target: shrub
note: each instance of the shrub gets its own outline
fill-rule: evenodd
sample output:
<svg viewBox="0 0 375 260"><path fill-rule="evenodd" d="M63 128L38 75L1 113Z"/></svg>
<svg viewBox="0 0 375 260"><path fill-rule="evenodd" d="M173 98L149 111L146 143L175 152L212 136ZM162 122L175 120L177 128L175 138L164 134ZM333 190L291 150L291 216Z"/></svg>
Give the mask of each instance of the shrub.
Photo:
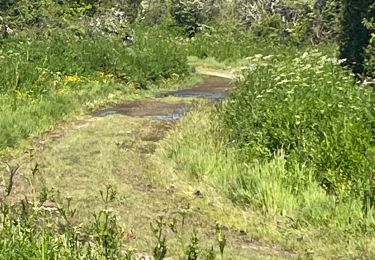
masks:
<svg viewBox="0 0 375 260"><path fill-rule="evenodd" d="M211 19L218 12L219 8L219 2L216 0L203 1L191 0L172 0L172 5L171 12L178 26L181 26L185 31L187 35L191 37L202 30L205 23Z"/></svg>
<svg viewBox="0 0 375 260"><path fill-rule="evenodd" d="M160 25L171 18L169 1L161 0L157 0L153 1L150 1L147 6L143 9L142 16L142 22L147 25L150 26Z"/></svg>
<svg viewBox="0 0 375 260"><path fill-rule="evenodd" d="M293 2L282 0L273 1L267 0L258 1L252 0L236 0L235 3L236 16L246 28L250 28L259 38L268 38L275 41L283 41L281 42L291 41L299 43L310 37L312 26L311 22L312 8L309 4L305 4L298 2Z"/></svg>
<svg viewBox="0 0 375 260"><path fill-rule="evenodd" d="M90 76L103 71L114 74L118 77L129 82L144 83L148 80L155 80L159 78L169 78L173 73L181 75L189 73L185 54L182 49L165 39L161 39L156 35L140 37L134 48L126 48L119 39L111 37L96 36L92 38L77 39L60 32L60 34L54 34L48 39L36 39L29 41L22 38L15 38L8 41L3 44L2 58L0 60L1 67L6 69L0 75L0 85L2 91L23 89L35 91L40 88L47 89L57 75L69 75Z"/></svg>
<svg viewBox="0 0 375 260"><path fill-rule="evenodd" d="M258 53L265 54L272 52L279 51L284 52L291 47L285 46L281 46L277 43L271 41L267 42L255 36L253 32L231 27L226 25L219 27L215 27L209 32L205 32L200 34L188 41L184 41L187 50L189 55L198 57L199 58L206 58L208 57L213 58L220 62L234 62L238 64L239 59L245 59Z"/></svg>
<svg viewBox="0 0 375 260"><path fill-rule="evenodd" d="M338 201L353 198L361 198L365 203L369 202L373 203L371 179L375 168L375 164L372 159L375 154L375 147L373 142L375 113L373 107L375 100L371 90L360 88L354 84L354 80L344 71L339 67L334 59L329 58L318 51L310 51L303 54L298 52L275 56L255 56L251 61L250 71L238 85L224 109L223 121L231 142L239 148L245 161L261 160L270 160L280 149L286 153L287 163L291 168L296 163L304 165L313 171L315 180L325 189L328 194L335 195Z"/></svg>
<svg viewBox="0 0 375 260"><path fill-rule="evenodd" d="M318 0L315 2L314 9L315 13L313 29L314 30L314 34L313 38L314 42L320 42L326 40L336 39L340 31L340 18L342 10L342 6L341 0Z"/></svg>

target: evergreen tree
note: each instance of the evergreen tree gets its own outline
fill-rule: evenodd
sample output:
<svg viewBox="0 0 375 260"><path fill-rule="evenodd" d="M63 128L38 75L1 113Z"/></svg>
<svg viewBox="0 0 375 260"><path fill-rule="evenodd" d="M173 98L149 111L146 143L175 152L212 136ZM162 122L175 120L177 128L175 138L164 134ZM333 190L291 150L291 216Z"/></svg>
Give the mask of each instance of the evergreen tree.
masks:
<svg viewBox="0 0 375 260"><path fill-rule="evenodd" d="M365 48L368 46L370 38L370 30L363 25L363 20L367 17L370 6L373 2L373 0L343 0L343 4L344 6L341 24L342 28L340 43L340 59L346 59L345 65L349 66L355 74L363 74L364 72Z"/></svg>

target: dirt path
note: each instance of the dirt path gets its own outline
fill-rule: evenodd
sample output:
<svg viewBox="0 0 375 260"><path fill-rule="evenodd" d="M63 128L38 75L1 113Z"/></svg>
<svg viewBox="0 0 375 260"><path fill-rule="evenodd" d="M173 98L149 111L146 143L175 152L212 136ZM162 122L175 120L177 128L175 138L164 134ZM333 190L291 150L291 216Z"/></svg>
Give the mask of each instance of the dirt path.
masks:
<svg viewBox="0 0 375 260"><path fill-rule="evenodd" d="M92 118L78 122L74 126L59 132L49 133L50 140L43 143L43 147L31 160L39 163L41 175L46 186L60 191L61 196L73 196L74 205L80 210L80 218L87 218L94 212L101 209L99 191L104 189L105 185L110 185L116 189L118 198L112 205L113 209L120 217L127 230L129 245L146 254L150 255L154 243L150 229L150 223L162 215L168 222L181 217L182 212L186 212L186 221L182 235L178 237L168 232L169 255L178 258L183 252L181 248L186 246L194 229L199 233L202 247L209 248L215 244L215 224L218 220L228 237L226 252L226 259L245 259L292 258L292 254L275 246L264 245L239 228L227 225L226 220L234 217L234 206L228 208L219 203L212 203L220 198L207 198L191 183L179 180L165 180L167 168L159 165L151 159L160 142L187 112L194 110L194 103L210 105L214 101L226 97L232 88L231 75L212 72L206 72L203 82L194 88L162 93L157 98L130 102L95 112ZM20 189L16 193L22 194L26 191ZM208 101L197 101L197 97ZM243 218L239 212L238 218Z"/></svg>

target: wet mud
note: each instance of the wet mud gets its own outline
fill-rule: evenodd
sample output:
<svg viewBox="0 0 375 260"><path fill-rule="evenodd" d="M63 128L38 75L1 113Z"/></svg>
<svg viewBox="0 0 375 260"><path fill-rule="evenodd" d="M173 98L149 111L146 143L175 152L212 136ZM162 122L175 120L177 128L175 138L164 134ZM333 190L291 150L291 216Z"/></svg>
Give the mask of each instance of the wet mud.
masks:
<svg viewBox="0 0 375 260"><path fill-rule="evenodd" d="M156 99L148 100L134 101L121 104L107 109L96 111L93 115L100 117L104 117L112 115L123 115L135 117L149 117L157 120L166 121L176 121L180 119L184 116L191 110L191 106L188 100L185 101L181 99L181 101L173 103L169 103ZM194 87L185 89L160 93L156 95L159 98L171 96L183 98L200 98L209 100L214 102L220 100L225 99L233 88L233 84L231 79L217 76L207 76L209 75L203 77L203 81Z"/></svg>
<svg viewBox="0 0 375 260"><path fill-rule="evenodd" d="M195 87L191 88L174 91L165 92L158 95L160 97L173 96L185 98L200 98L214 100L218 100L226 98L229 94L231 89L233 88L233 84L231 79L215 76L204 76L203 81Z"/></svg>
<svg viewBox="0 0 375 260"><path fill-rule="evenodd" d="M129 102L122 104L113 107L98 111L93 114L96 116L103 117L113 115L115 114L136 117L151 117L158 120L175 121L181 119L184 115L190 111L190 104L185 102L169 103L158 100L141 100L139 101L135 101Z"/></svg>

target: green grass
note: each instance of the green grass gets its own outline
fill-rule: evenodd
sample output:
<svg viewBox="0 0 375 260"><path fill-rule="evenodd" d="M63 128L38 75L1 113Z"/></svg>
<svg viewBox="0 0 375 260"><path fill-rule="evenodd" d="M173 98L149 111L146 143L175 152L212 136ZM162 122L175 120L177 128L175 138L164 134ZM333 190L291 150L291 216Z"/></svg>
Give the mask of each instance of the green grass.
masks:
<svg viewBox="0 0 375 260"><path fill-rule="evenodd" d="M164 142L162 146L161 161L173 161L175 175L185 178L199 187L205 192L218 192L230 199L235 206L234 212L240 208L244 211L240 214L249 221L245 221L236 215L232 220L252 237L266 244L273 244L281 246L286 250L294 251L294 256L318 258L326 259L332 256L346 258L361 257L370 258L375 255L373 235L373 218L364 214L360 203L356 201L338 203L322 189L316 181L312 172L302 165L291 173L285 154L279 154L267 161L261 161L250 163L245 163L238 159L238 151L227 144L223 137L221 126L218 122L218 116L215 111L211 111L203 108L185 118L176 130ZM307 183L302 191L297 196L294 189L296 176L303 178Z"/></svg>
<svg viewBox="0 0 375 260"><path fill-rule="evenodd" d="M359 88L352 77L335 63L329 55L317 50L311 50L304 53L298 52L282 55L264 57L260 56L252 58L252 66L239 83L238 87L223 110L223 121L231 143L241 150L242 159L249 164L254 160L264 161L273 158L280 150L286 154L287 162L286 167L290 170L289 185L297 194L306 190L305 184L310 182L309 172L313 172L313 178L337 203L354 200L356 204L362 204L365 211L373 206L371 174L375 166L372 161L374 151L373 140L374 112L373 108L374 96L371 89ZM306 168L307 173L301 175L294 169Z"/></svg>
<svg viewBox="0 0 375 260"><path fill-rule="evenodd" d="M288 47L279 45L271 42L266 44L249 31L227 28L224 27L220 29L213 29L213 32L199 34L194 38L183 41L185 44L189 55L203 59L208 58L214 59L225 64L236 64L240 60L258 54L262 54L273 53L279 51L285 52L290 48Z"/></svg>
<svg viewBox="0 0 375 260"><path fill-rule="evenodd" d="M264 26L274 18L259 25L255 33L225 25L211 29L190 39L180 36L175 29L166 25L149 29L137 27L137 42L132 48L125 48L119 39L86 34L71 36L62 30L54 30L47 36L25 34L1 42L0 65L3 69L0 73L0 150L13 147L15 152L22 141L43 132L55 124L76 114L90 112L99 107L125 100L149 97L157 91L191 79L189 64L203 71L210 68L240 72L235 90L228 100L213 110L199 105L167 135L173 124L146 119L117 116L90 119L68 126L69 130L56 130L36 146L36 154L27 159L21 156L19 173L10 183L4 174L0 187L0 236L8 238L0 240L0 258L9 259L27 258L36 259L129 259L134 252L146 252L159 258L164 255L181 258L198 253L201 258L214 259L210 254L226 259L305 258L375 258L374 233L374 123L374 95L372 89L360 88L349 73L343 70L335 59L335 46L296 47L267 42L255 35L279 33L279 28ZM227 239L223 256L217 244L224 244L223 233ZM38 163L37 175L28 174L31 167ZM178 98L164 98L164 102L179 102ZM11 197L6 195L12 183ZM9 167L8 174L18 168Z"/></svg>
<svg viewBox="0 0 375 260"><path fill-rule="evenodd" d="M281 248L261 242L253 243L247 235L239 232L250 219L246 216L227 199L214 190L207 190L176 173L173 161L165 160L161 146L166 145L158 141L173 127L173 123L140 118L115 115L84 122L81 127L73 128L67 133L55 133L61 136L45 149L22 161L20 171L22 175L29 178L36 192L32 192L29 182L17 175L14 181L14 187L11 194L2 205L15 204L10 214L0 215L0 220L8 220L22 216L29 220L3 226L4 221L0 221L0 235L13 238L1 241L0 256L5 259L19 258L25 253L32 259L40 259L43 254L46 258L55 257L62 259L78 259L92 253L92 259L105 259L105 250L109 248L109 254L116 259L125 259L124 253L131 251L152 255L153 248L158 242L150 228L150 221L154 226L161 215L164 221L163 230L167 243L167 256L177 257L186 257L192 236L195 230L198 238L198 253L204 259L215 259L207 257L212 247L217 259L221 259L216 234L216 222L227 239L223 259L243 259L250 256L254 259L268 259L284 257L290 255ZM33 204L29 211L23 213L22 205L14 202L26 195ZM106 186L110 188L110 194L113 198L106 202L100 192L107 192ZM31 178L30 170L35 163L39 163L39 170L35 176ZM161 101L172 103L182 101L176 98L165 98ZM203 197L199 198L194 194L198 188L203 192ZM92 214L101 214L102 218L98 221ZM110 220L109 225L105 225L106 213ZM81 240L77 243L73 243L77 235ZM175 222L173 230L168 226ZM107 246L102 241L108 241Z"/></svg>
<svg viewBox="0 0 375 260"><path fill-rule="evenodd" d="M1 43L2 47L0 54L0 65L3 69L0 74L0 125L2 130L0 134L0 149L17 146L24 139L41 132L53 124L79 110L97 107L101 104L142 96L149 95L158 89L176 86L177 82L183 85L185 79L190 76L191 71L187 63L187 58L180 46L166 39L159 39L157 29L149 31L140 29L140 35L137 40L137 44L131 48L126 48L119 39L101 36L87 37L80 39L70 36L63 32L53 34L46 38L31 37L12 38Z"/></svg>

